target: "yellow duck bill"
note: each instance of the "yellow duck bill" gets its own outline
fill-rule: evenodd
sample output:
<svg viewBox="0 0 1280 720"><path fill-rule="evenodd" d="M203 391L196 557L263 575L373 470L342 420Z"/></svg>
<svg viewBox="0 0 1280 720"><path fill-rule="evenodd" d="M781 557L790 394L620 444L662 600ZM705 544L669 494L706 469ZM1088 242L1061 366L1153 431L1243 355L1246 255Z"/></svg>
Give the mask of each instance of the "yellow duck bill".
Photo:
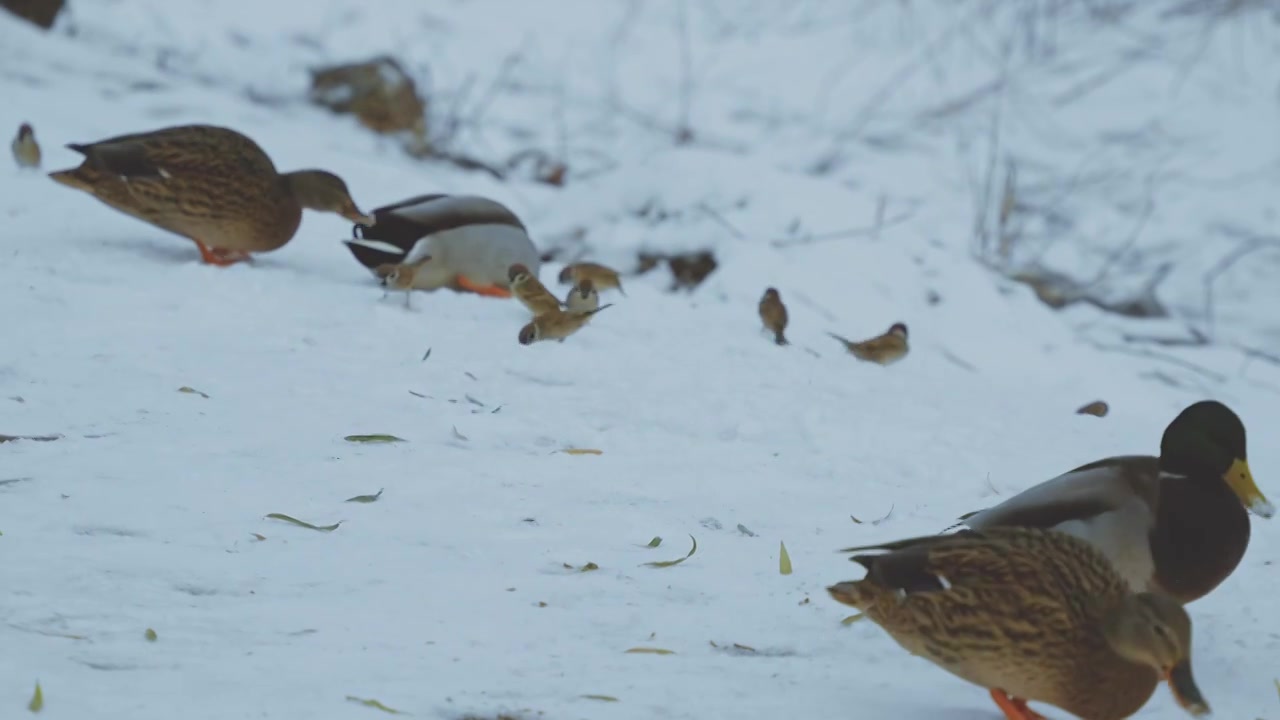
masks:
<svg viewBox="0 0 1280 720"><path fill-rule="evenodd" d="M1251 512L1263 518L1271 518L1275 513L1275 507L1263 494L1257 486L1253 478L1247 461L1240 459L1236 459L1226 473L1224 480L1246 508Z"/></svg>

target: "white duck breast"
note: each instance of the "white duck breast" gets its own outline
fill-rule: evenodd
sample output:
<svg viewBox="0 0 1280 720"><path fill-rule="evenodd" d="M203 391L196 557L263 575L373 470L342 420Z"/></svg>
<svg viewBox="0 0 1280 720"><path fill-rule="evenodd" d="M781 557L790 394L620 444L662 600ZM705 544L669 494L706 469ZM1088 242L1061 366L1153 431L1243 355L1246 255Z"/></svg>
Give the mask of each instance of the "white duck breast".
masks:
<svg viewBox="0 0 1280 720"><path fill-rule="evenodd" d="M353 229L354 240L344 241L357 260L371 270L386 263L412 263L426 256L431 258L419 268L414 284L417 289L431 290L450 285L460 275L475 284L508 288L507 268L516 263L524 264L536 275L540 269L540 256L522 223L512 211L496 201L476 196L425 195L373 210L377 222L372 226L356 224Z"/></svg>

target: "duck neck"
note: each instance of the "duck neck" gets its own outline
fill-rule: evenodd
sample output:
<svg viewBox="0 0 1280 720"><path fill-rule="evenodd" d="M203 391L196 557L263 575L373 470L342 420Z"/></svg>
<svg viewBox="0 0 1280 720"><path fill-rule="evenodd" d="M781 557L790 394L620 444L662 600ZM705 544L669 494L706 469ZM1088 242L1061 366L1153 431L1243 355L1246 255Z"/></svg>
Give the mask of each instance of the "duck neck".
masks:
<svg viewBox="0 0 1280 720"><path fill-rule="evenodd" d="M1155 567L1173 569L1161 576L1162 589L1180 601L1189 602L1207 593L1233 571L1243 556L1250 536L1250 524L1247 512L1225 482L1214 476L1197 473L1174 477L1166 476L1160 485L1155 525L1149 536Z"/></svg>

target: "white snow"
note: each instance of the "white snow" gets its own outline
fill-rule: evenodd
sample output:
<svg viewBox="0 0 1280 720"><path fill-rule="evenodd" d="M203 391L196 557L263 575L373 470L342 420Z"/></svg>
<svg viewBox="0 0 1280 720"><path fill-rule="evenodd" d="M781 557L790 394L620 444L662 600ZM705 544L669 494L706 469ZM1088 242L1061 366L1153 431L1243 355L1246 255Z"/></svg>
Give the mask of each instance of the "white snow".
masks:
<svg viewBox="0 0 1280 720"><path fill-rule="evenodd" d="M0 15L0 130L32 121L50 171L80 162L63 144L186 122L226 124L252 135L283 169L322 167L343 175L364 210L430 191L488 195L513 207L539 243L582 229L590 257L628 268L638 249L714 249L721 265L695 293L668 294L665 270L623 280L628 292L567 343L516 344L525 315L518 303L444 293L387 298L341 244L348 222L308 212L294 241L250 266L203 267L193 246L33 173L0 168L0 434L63 434L63 440L0 444L0 718L20 717L38 679L48 718L366 718L382 714L345 698L371 698L416 717L649 718L997 718L987 694L904 652L871 623L839 624L848 613L823 588L861 575L837 548L941 530L963 514L1077 465L1110 454L1156 452L1163 427L1185 405L1208 396L1230 403L1250 428L1250 463L1263 490L1280 497L1280 366L1259 354L1280 355L1280 242L1275 238L1280 130L1276 13L1257 3L1220 16L1187 11L1221 2L964 3L819 0L356 2L265 3L261 0L76 2L51 34ZM386 54L396 55L429 95L433 126L462 117L453 147L497 162L529 146L567 157L571 176L563 189L410 160L388 141L306 102L307 67ZM1252 545L1235 575L1193 606L1196 678L1218 717L1276 717L1280 524L1254 519ZM1173 263L1158 293L1174 316L1137 322L1079 305L1057 313L973 260L973 225L995 135L997 171L1015 157L1022 237L1013 254L1124 291ZM911 326L912 354L890 369L854 362L824 332L868 338L900 320ZM792 347L778 348L760 331L755 304L768 284L790 305ZM1124 335L1182 336L1190 326L1214 338L1202 348L1125 343ZM1239 246L1254 251L1217 276L1207 315L1204 276ZM1139 717L1176 717L1169 690L1162 686ZM325 534L263 517L270 512L341 527ZM391 432L408 442L360 446L344 436ZM1073 414L1095 398L1111 404L1105 419ZM694 143L676 146L685 97ZM795 573L778 574L778 542L786 541ZM674 568L641 566L685 555L694 536L698 552ZM632 647L667 648L675 655L625 654ZM375 504L343 502L385 489Z"/></svg>

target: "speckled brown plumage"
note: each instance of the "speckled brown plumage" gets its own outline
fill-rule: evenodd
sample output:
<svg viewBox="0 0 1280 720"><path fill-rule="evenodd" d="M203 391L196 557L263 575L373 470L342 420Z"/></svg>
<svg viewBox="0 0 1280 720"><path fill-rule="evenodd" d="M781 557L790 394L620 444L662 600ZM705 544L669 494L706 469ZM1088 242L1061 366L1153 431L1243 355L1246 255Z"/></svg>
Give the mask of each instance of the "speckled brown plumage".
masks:
<svg viewBox="0 0 1280 720"><path fill-rule="evenodd" d="M884 365L890 365L904 358L909 353L908 330L904 323L895 323L884 334L862 341L853 341L831 332L826 333L843 344L848 352L859 360Z"/></svg>
<svg viewBox="0 0 1280 720"><path fill-rule="evenodd" d="M86 156L80 167L50 173L50 177L63 184L90 193L104 203L127 214L198 242L204 254L208 248L227 256L275 250L287 243L298 229L303 208L333 212L358 222L373 222L357 209L344 182L333 174L316 170L279 174L270 158L253 140L231 129L204 125L188 125L114 137L89 144L71 144L67 147Z"/></svg>
<svg viewBox="0 0 1280 720"><path fill-rule="evenodd" d="M1022 699L1048 703L1089 720L1118 720L1134 713L1149 700L1162 676L1156 669L1120 656L1104 633L1104 625L1137 597L1103 554L1087 542L1057 531L1011 527L911 539L849 551L882 550L884 554L857 554L852 559L868 568L863 580L840 583L829 589L835 599L860 609L908 651L925 658L965 680ZM1170 598L1161 606L1181 620L1186 613ZM1190 620L1186 620L1187 648L1190 644Z"/></svg>
<svg viewBox="0 0 1280 720"><path fill-rule="evenodd" d="M780 346L789 344L785 336L785 330L788 324L788 312L786 306L781 300L779 292L773 287L767 288L758 304L758 313L766 329L774 334L775 343Z"/></svg>
<svg viewBox="0 0 1280 720"><path fill-rule="evenodd" d="M626 295L621 283L619 273L611 268L597 263L587 262L580 262L566 266L559 274L558 279L561 284L570 284L575 285L585 279L590 280L598 292L610 289L617 289L621 294Z"/></svg>

